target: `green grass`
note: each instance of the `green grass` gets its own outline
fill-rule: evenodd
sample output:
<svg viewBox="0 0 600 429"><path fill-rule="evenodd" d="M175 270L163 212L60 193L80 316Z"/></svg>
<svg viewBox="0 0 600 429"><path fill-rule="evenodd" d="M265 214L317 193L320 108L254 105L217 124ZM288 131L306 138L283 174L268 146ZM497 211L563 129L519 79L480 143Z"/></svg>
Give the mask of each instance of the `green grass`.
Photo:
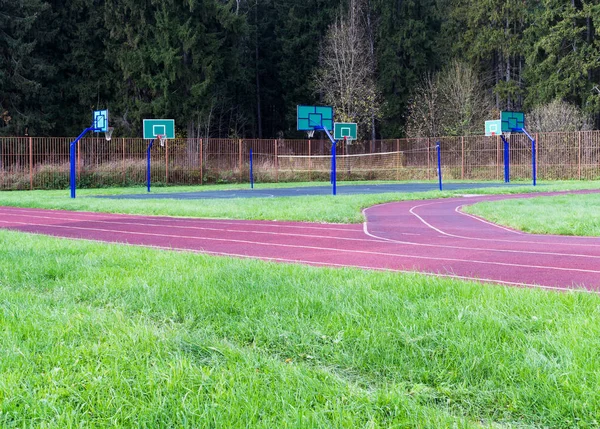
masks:
<svg viewBox="0 0 600 429"><path fill-rule="evenodd" d="M122 188L78 191L76 199L70 199L68 190L58 191L22 191L0 192L0 205L105 212L215 218L280 220L343 223L359 223L363 221L362 209L373 205L392 201L425 199L454 196L466 193L477 193L484 194L538 192L557 190L592 189L600 187L599 182L553 182L534 188L528 184L521 186L500 189L492 188L455 192L395 193L371 195L350 195L273 198L189 200L191 201L169 199L161 200L116 200L92 198L91 196L145 192L145 188ZM229 189L240 188L240 186L224 185L222 186L187 187L160 188L157 192L168 191L173 192ZM280 187L295 187L299 184L279 184ZM272 186L270 184L257 187L264 190ZM299 185L315 185L312 183Z"/></svg>
<svg viewBox="0 0 600 429"><path fill-rule="evenodd" d="M532 233L583 236L600 236L600 194L584 194L582 195L568 195L549 197L540 197L524 200L519 199L480 203L463 208L465 212L478 215L496 223Z"/></svg>
<svg viewBox="0 0 600 429"><path fill-rule="evenodd" d="M600 411L600 296L579 292L561 293L483 285L429 277L344 269L324 269L66 240L0 231L0 427L168 427L345 428L368 427L551 428L598 427Z"/></svg>

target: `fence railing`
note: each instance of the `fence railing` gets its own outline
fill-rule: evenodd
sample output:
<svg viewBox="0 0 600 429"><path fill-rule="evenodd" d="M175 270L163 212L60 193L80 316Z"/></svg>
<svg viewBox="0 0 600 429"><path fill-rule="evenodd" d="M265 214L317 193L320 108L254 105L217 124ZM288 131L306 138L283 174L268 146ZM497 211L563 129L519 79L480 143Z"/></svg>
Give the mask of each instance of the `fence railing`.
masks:
<svg viewBox="0 0 600 429"><path fill-rule="evenodd" d="M177 185L249 181L249 150L253 149L255 178L257 182L300 181L320 181L329 179L326 158L330 153L331 145L327 140L189 139L167 140L165 147L155 144L152 150L152 180L154 185ZM399 139L355 142L347 146L340 144L338 170L340 180L433 180L437 177L435 143L441 142L443 175L445 179L484 180L502 180L504 156L500 137L467 136L437 138ZM0 190L41 189L66 189L69 185L69 145L73 138L0 137ZM146 179L146 141L142 139L114 138L109 142L102 138L83 138L76 147L76 168L79 188L143 185ZM563 179L600 179L600 131L541 133L534 136L537 142L537 177L542 180ZM511 179L531 179L531 147L525 135L513 134L510 139ZM378 152L381 156L350 157Z"/></svg>

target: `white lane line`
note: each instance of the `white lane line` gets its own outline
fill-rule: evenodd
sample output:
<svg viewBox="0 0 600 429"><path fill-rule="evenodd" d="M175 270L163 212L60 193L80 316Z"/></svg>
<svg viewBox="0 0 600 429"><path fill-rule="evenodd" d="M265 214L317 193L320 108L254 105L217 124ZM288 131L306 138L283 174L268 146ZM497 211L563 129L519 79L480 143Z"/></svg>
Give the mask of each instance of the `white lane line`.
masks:
<svg viewBox="0 0 600 429"><path fill-rule="evenodd" d="M454 210L457 214L468 217L472 219L490 226L518 235L523 235L522 232L499 225L468 213L463 212L462 209L465 205L459 205Z"/></svg>
<svg viewBox="0 0 600 429"><path fill-rule="evenodd" d="M269 261L281 263L290 263L324 267L345 268L354 268L358 269L416 275L422 275L428 277L447 278L484 283L498 284L506 286L518 286L539 289L558 291L583 293L596 294L600 294L600 291L587 289L574 285L572 288L568 287L554 286L506 281L495 279L489 279L477 277L462 276L451 274L445 274L422 271L375 267L367 266L332 263L295 259L268 257L263 257L241 254L211 251L178 247L172 247L153 245L143 245L124 242L111 242L82 238L62 237L62 239L95 243L101 243L111 245L134 247L141 247L169 251L179 251L205 255L220 256L257 260Z"/></svg>
<svg viewBox="0 0 600 429"><path fill-rule="evenodd" d="M117 226L122 225L144 227L150 227L168 229L178 229L200 231L207 231L246 234L271 235L276 236L309 238L364 242L370 242L377 243L380 241L361 238L344 237L333 235L322 235L279 232L235 229L215 228L169 224L156 224L139 222L126 222L122 220L101 220L97 219L83 220L75 218L36 215L30 214L18 215L19 218L44 219L55 221L75 222L84 223L95 223L112 225ZM361 233L361 230L353 231L347 230L343 232L357 233ZM55 226L54 222L45 224L50 227ZM5 223L10 223L6 216Z"/></svg>
<svg viewBox="0 0 600 429"><path fill-rule="evenodd" d="M481 252L492 252L512 254L542 255L564 257L572 257L594 259L600 259L600 255L591 255L553 252L545 252L529 250L518 250L487 248L468 247L438 244L432 244L395 240L377 236L369 232L367 223L363 223L363 233L367 236L372 238L372 240L361 238L342 237L333 235L323 235L290 233L263 231L200 227L176 225L168 225L137 222L128 222L116 220L99 220L95 219L82 221L76 218L34 215L29 214L19 216L28 218L67 221L90 222L113 225L116 226L123 225L143 227L151 227L167 229L177 229L199 231L206 231L245 234L270 235L275 236L338 240L343 241L350 241L370 243L379 243L383 241L400 245L440 249L461 250ZM52 222L45 225L52 226Z"/></svg>
<svg viewBox="0 0 600 429"><path fill-rule="evenodd" d="M410 213L431 229L445 236L474 241L497 242L519 244L531 244L551 246L553 245L558 246L571 246L578 247L576 246L589 247L600 247L600 244L580 243L575 243L571 241L582 239L581 241L592 239L597 239L600 243L600 237L584 237L564 236L564 238L570 241L566 242L533 241L488 238L472 237L458 235L447 233L431 225L420 216L414 212L415 209L434 204L435 203L425 204L415 206L410 209ZM522 237L535 238L536 234L522 234ZM558 236L549 236L553 238L558 238ZM546 237L543 235L539 235L539 237Z"/></svg>
<svg viewBox="0 0 600 429"><path fill-rule="evenodd" d="M435 261L452 262L485 265L500 266L566 272L593 274L600 274L600 270L595 270L576 268L567 268L551 266L520 264L488 261L483 261L472 259L467 260L455 258L447 258L423 256L385 252L346 249L289 244L232 239L199 237L169 234L146 233L96 228L91 228L55 225L36 224L21 222L14 222L0 221L0 223L18 223L29 227L34 226L72 230L101 232L110 233L116 233L124 235L147 236L166 238L187 239L191 240L242 244L271 247L312 250L331 252L340 252L350 254L380 256Z"/></svg>
<svg viewBox="0 0 600 429"><path fill-rule="evenodd" d="M289 233L233 229L195 227L191 226L171 225L154 224L138 222L128 222L113 220L94 220L83 221L112 225L117 227L121 225L144 227L153 227L167 229L178 229L187 230L221 232L239 234L251 234L290 237L310 238L317 239L360 242L371 243L379 243L382 241L406 246L425 247L439 249L462 250L480 252L493 252L509 254L517 254L538 255L594 259L600 259L600 255L591 255L553 252L542 252L538 251L483 248L421 243L389 239L377 236L368 231L368 225L364 222L363 229L363 234L374 239L371 239L343 237L331 235L324 235ZM66 217L46 216L27 214L19 217L65 221L82 221L77 218L74 219ZM49 227L53 226L52 222L48 224Z"/></svg>
<svg viewBox="0 0 600 429"><path fill-rule="evenodd" d="M66 210L46 209L33 208L33 209L10 207L0 207L0 213L4 212L16 212L30 214L33 212L48 212L66 214L71 214L84 217L105 219L108 216L125 219L150 219L156 221L172 222L174 220L189 223L196 222L211 223L223 225L272 227L279 228L327 230L353 232L360 231L359 225L353 224L329 223L307 222L281 221L273 221L269 220L259 221L248 221L241 219L188 218L173 216L161 215L157 216L100 212L71 212Z"/></svg>
<svg viewBox="0 0 600 429"><path fill-rule="evenodd" d="M529 250L523 250L501 249L481 247L468 247L453 245L433 244L409 242L382 237L374 234L369 231L367 221L363 225L363 230L364 234L377 240L403 245L406 245L418 247L427 247L439 249L462 250L480 252L492 252L514 254L541 255L548 256L585 258L596 259L600 259L600 255L591 255L570 253L545 252ZM500 241L498 240L486 240L489 241Z"/></svg>

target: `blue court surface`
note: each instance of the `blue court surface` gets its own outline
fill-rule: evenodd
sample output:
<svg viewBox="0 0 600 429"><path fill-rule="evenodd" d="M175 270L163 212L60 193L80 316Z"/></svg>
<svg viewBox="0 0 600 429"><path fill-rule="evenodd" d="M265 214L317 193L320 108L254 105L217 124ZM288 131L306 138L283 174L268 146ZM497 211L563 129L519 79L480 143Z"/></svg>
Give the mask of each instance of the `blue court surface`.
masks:
<svg viewBox="0 0 600 429"><path fill-rule="evenodd" d="M313 186L309 187L233 190L197 192L163 193L154 193L107 196L101 196L97 198L126 199L176 199L180 200L250 198L266 198L308 196L331 195L332 191L331 187L325 186ZM402 184L379 184L341 185L337 187L337 195L344 195L423 192L439 190L437 183L404 183ZM488 188L504 188L516 185L501 183L452 183L444 184L443 190L448 191Z"/></svg>

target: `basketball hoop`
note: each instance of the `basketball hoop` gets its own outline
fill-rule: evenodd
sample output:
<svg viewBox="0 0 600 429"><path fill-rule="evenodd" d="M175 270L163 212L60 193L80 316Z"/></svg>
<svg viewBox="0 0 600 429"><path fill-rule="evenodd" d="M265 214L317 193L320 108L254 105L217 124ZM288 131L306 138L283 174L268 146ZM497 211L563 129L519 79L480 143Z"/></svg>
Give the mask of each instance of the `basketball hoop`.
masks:
<svg viewBox="0 0 600 429"><path fill-rule="evenodd" d="M159 141L161 147L164 147L165 145L166 140L167 140L165 135L157 135L157 137Z"/></svg>
<svg viewBox="0 0 600 429"><path fill-rule="evenodd" d="M309 139L312 139L314 136L315 130L309 130L308 132L307 130L307 135Z"/></svg>
<svg viewBox="0 0 600 429"><path fill-rule="evenodd" d="M105 132L105 137L106 141L111 141L112 136L114 129L113 127L108 127L106 131Z"/></svg>

